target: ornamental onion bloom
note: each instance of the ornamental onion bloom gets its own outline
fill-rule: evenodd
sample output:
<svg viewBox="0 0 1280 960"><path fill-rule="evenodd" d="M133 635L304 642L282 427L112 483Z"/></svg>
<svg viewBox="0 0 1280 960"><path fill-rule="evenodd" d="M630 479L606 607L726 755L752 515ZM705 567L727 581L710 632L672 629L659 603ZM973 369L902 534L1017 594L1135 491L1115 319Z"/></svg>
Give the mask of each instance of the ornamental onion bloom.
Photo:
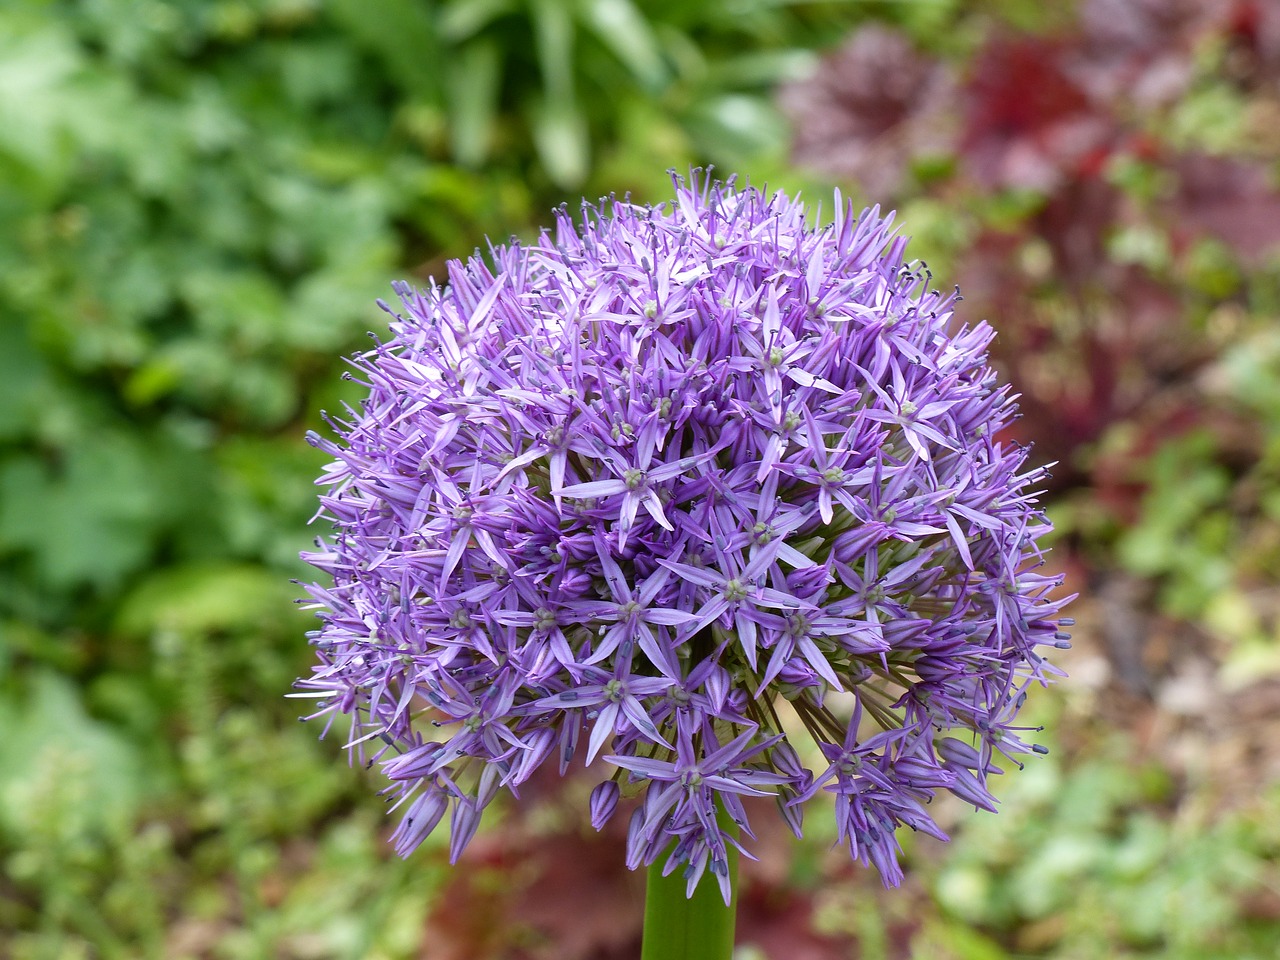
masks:
<svg viewBox="0 0 1280 960"><path fill-rule="evenodd" d="M874 208L857 215L836 196L835 222L813 227L798 202L698 176L675 180L675 200L651 208L616 199L558 219L531 247L514 242L448 268L448 286L417 291L402 283L389 338L353 360L369 397L333 424L340 441L308 437L334 459L320 480L322 512L335 532L304 557L327 577L307 588L322 625L310 635L320 661L297 695L318 698L313 717L351 716L353 756L381 768L405 813L393 840L405 856L447 816L456 860L501 787L514 793L540 766L583 762L601 778L589 805L597 829L633 796L626 862L682 870L690 892L709 869L728 900L727 849L740 841L716 821L719 806L752 838L742 797L771 795L797 835L808 800L832 794L840 842L893 885L902 879L896 830L903 825L946 839L924 807L941 790L992 810L987 778L1031 749L1014 720L1029 687L1058 673L1037 651L1066 645L1055 579L1036 573L1048 524L1034 503L1043 469L1026 469L1027 451L996 439L1015 412L1013 396L984 362L990 327L954 325L955 294L931 291L925 267L903 262L906 242Z"/></svg>

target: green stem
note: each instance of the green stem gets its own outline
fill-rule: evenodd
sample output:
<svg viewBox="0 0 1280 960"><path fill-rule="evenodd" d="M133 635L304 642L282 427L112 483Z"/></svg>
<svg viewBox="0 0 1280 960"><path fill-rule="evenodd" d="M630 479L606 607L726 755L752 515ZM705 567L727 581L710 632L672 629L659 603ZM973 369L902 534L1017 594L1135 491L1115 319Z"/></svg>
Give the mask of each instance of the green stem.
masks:
<svg viewBox="0 0 1280 960"><path fill-rule="evenodd" d="M730 843L727 850L729 878L732 892L730 905L725 906L717 879L708 869L701 878L692 898L686 898L686 881L679 868L665 878L661 871L667 857L661 855L648 869L641 960L731 960L733 952L737 893L738 851ZM723 832L737 838L737 827L718 804L718 818Z"/></svg>

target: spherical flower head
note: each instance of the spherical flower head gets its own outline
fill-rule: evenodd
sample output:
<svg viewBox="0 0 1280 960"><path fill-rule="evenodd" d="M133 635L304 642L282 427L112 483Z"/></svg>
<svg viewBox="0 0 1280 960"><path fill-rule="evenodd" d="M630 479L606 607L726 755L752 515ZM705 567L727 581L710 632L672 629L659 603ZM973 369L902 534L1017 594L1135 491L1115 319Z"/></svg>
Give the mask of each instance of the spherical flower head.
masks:
<svg viewBox="0 0 1280 960"><path fill-rule="evenodd" d="M954 323L955 294L930 290L927 269L903 261L906 242L874 208L857 215L836 196L834 223L812 226L799 203L696 175L658 207L613 199L572 219L564 210L533 246L512 243L448 268L448 286L401 287L389 338L354 360L369 396L334 425L340 440L310 439L335 459L320 480L322 510L335 532L304 557L327 576L309 589L321 626L311 635L320 661L297 695L318 698L315 717L351 716L353 755L381 768L406 811L394 841L406 855L448 814L456 859L501 787L514 793L544 763L600 771L590 813L597 828L632 796L627 862L683 870L690 892L709 870L728 897L727 849L739 841L716 821L719 806L752 837L741 798L770 794L798 834L804 805L822 792L833 795L839 840L893 885L901 878L896 831L901 824L944 838L923 805L942 790L989 809L988 777L1029 749L1014 722L1028 687L1054 675L1041 650L1065 645L1055 579L1036 573L1047 523L1034 504L1041 469L1024 470L1027 451L998 440L1016 406L984 359L991 328Z"/></svg>

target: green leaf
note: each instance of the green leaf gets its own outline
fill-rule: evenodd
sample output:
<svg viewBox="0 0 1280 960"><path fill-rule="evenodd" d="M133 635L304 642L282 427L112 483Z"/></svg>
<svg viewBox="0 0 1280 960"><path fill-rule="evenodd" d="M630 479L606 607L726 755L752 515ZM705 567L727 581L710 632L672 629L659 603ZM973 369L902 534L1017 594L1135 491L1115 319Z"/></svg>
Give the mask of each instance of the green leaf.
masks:
<svg viewBox="0 0 1280 960"><path fill-rule="evenodd" d="M284 46L279 52L279 65L284 88L291 104L296 109L309 113L318 105L342 100L347 97L357 77L356 52L347 44L333 38L312 42L296 41Z"/></svg>
<svg viewBox="0 0 1280 960"><path fill-rule="evenodd" d="M803 79L813 74L819 60L813 52L805 50L766 50L762 51L751 51L720 59L708 73L706 81L722 88L771 88L787 81Z"/></svg>
<svg viewBox="0 0 1280 960"><path fill-rule="evenodd" d="M285 571L300 576L303 569L298 557L299 550L309 546L311 537L305 532L306 522L317 511L313 483L324 462L314 449L299 440L291 444L239 435L223 442L216 451L218 485L220 534L231 551L240 556L260 557L278 571L277 578L282 579Z"/></svg>
<svg viewBox="0 0 1280 960"><path fill-rule="evenodd" d="M283 325L284 300L278 286L259 271L207 271L193 274L182 279L180 287L184 301L192 311L198 328L219 337L235 337L248 349L256 351L274 339Z"/></svg>
<svg viewBox="0 0 1280 960"><path fill-rule="evenodd" d="M294 587L269 570L246 564L197 563L173 569L155 572L123 599L114 628L124 635L144 636L157 631L171 631L185 635L223 630L261 631L273 623L277 627L294 619L290 599L300 594Z"/></svg>
<svg viewBox="0 0 1280 960"><path fill-rule="evenodd" d="M441 37L455 43L470 39L494 21L513 10L515 6L514 0L454 0L443 5L437 23Z"/></svg>
<svg viewBox="0 0 1280 960"><path fill-rule="evenodd" d="M731 167L765 154L781 153L785 150L789 135L784 122L771 102L764 98L742 94L731 94L705 100L696 105L685 120L699 139L699 146L712 158Z"/></svg>
<svg viewBox="0 0 1280 960"><path fill-rule="evenodd" d="M32 457L14 458L0 467L0 552L27 552L33 556L41 578L60 589L88 583L103 589L118 584L147 560L152 546L153 522L149 493L151 483L132 441L117 436L82 445L69 452L66 470L55 472Z"/></svg>
<svg viewBox="0 0 1280 960"><path fill-rule="evenodd" d="M533 136L543 165L553 182L566 189L577 186L586 178L589 165L589 143L586 119L573 103L560 99L552 99L536 104L533 111Z"/></svg>
<svg viewBox="0 0 1280 960"><path fill-rule="evenodd" d="M532 20L534 43L547 101L551 102L553 110L562 110L571 107L575 95L574 84L574 27L570 5L559 0L529 0L530 15Z"/></svg>
<svg viewBox="0 0 1280 960"><path fill-rule="evenodd" d="M468 43L458 54L458 68L450 77L450 112L453 154L459 164L470 167L477 166L488 158L491 146L494 120L498 107L502 66L501 51L494 41L480 39Z"/></svg>
<svg viewBox="0 0 1280 960"><path fill-rule="evenodd" d="M1006 960L1011 956L997 943L965 923L943 923L926 919L926 936L940 947L945 944L946 953L924 952L912 955L934 957L945 957L949 960Z"/></svg>
<svg viewBox="0 0 1280 960"><path fill-rule="evenodd" d="M446 62L443 58L431 5L420 0L380 0L376 3L368 3L361 0L332 0L328 5L329 14L359 43L380 58L401 86L406 90L438 102L442 100L442 78L447 71L441 69Z"/></svg>
<svg viewBox="0 0 1280 960"><path fill-rule="evenodd" d="M0 155L7 155L47 182L63 178L74 154L64 135L68 104L65 88L81 66L82 62L73 40L61 24L46 23L37 29L14 28L0 20L5 29L0 29Z"/></svg>
<svg viewBox="0 0 1280 960"><path fill-rule="evenodd" d="M68 840L87 832L124 829L135 814L141 800L154 784L131 744L106 725L86 715L71 680L43 670L34 675L28 695L17 703L0 703L0 724L6 732L0 743L0 826L19 834L52 830Z"/></svg>
<svg viewBox="0 0 1280 960"><path fill-rule="evenodd" d="M77 418L67 423L59 457L47 460L24 454L0 460L0 554L27 555L38 583L61 591L87 585L103 592L120 586L126 578L150 561L164 533L176 534L175 527L208 538L207 515L210 487L208 464L193 441L170 429L124 429L104 422L88 411L77 411ZM210 550L210 541L206 538L201 549Z"/></svg>
<svg viewBox="0 0 1280 960"><path fill-rule="evenodd" d="M0 441L11 440L30 435L38 409L54 401L56 388L50 379L46 364L41 356L30 344L25 334L24 326L18 318L0 314Z"/></svg>
<svg viewBox="0 0 1280 960"><path fill-rule="evenodd" d="M662 55L660 43L649 23L637 7L629 0L586 0L582 5L582 15L585 24L597 37L632 73L642 87L652 93L659 92L670 81L670 70Z"/></svg>

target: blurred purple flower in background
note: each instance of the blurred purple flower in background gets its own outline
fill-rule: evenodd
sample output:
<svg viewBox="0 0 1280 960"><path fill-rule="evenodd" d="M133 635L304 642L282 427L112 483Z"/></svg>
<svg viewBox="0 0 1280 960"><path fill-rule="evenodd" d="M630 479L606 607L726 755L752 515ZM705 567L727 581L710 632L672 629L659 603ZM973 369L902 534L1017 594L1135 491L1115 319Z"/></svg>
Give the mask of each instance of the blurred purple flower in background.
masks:
<svg viewBox="0 0 1280 960"><path fill-rule="evenodd" d="M1031 489L1045 472L1025 469L1026 451L996 439L1016 411L1010 391L984 363L990 327L954 327L954 294L931 291L926 267L903 262L906 243L874 209L857 216L836 197L834 224L812 225L797 202L697 176L657 208L615 200L559 221L531 247L513 243L449 269L449 286L417 292L403 284L390 338L355 360L370 395L334 427L341 441L310 440L335 458L319 483L334 535L305 557L333 580L308 588L322 625L312 636L320 662L297 696L318 698L315 717L352 716L352 754L382 768L407 811L394 840L406 855L449 813L456 859L501 786L514 793L545 761L605 768L590 805L597 828L634 795L627 859L632 869L666 855L666 870L683 869L690 891L709 869L728 897L726 851L739 840L716 819L719 806L752 837L740 797L772 794L797 834L805 801L834 793L838 833L854 858L877 867L888 884L901 880L895 831L902 824L942 837L923 805L941 790L988 809L995 762L1030 751L1014 721L1027 687L1056 673L1036 649L1066 646L1055 579L1036 573L1046 524ZM801 761L807 751L828 765L816 777Z"/></svg>

